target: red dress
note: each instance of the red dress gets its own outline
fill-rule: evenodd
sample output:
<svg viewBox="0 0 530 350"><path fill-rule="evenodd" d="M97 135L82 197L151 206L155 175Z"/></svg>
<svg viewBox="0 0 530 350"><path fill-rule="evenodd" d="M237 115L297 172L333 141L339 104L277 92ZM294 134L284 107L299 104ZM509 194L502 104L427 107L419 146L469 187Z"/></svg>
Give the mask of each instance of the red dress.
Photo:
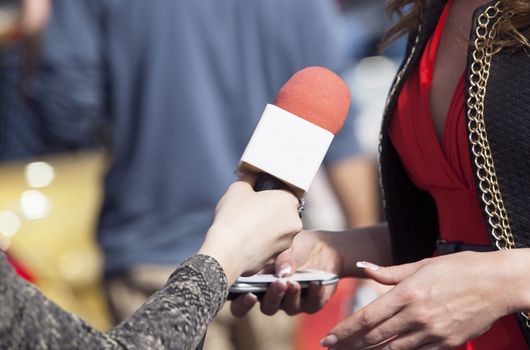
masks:
<svg viewBox="0 0 530 350"><path fill-rule="evenodd" d="M396 110L389 131L389 136L401 159L412 181L417 187L430 193L436 204L440 228L440 238L449 241L460 241L470 244L489 244L489 240L474 186L474 180L470 162L467 137L465 109L465 75L463 74L456 87L449 107L441 142L439 142L430 111L430 91L435 63L436 53L449 7L447 4L439 20L437 27L422 56L419 66L407 81L399 97ZM459 348L467 350L503 350L526 349L526 344L514 316L508 316L496 322L488 332Z"/></svg>

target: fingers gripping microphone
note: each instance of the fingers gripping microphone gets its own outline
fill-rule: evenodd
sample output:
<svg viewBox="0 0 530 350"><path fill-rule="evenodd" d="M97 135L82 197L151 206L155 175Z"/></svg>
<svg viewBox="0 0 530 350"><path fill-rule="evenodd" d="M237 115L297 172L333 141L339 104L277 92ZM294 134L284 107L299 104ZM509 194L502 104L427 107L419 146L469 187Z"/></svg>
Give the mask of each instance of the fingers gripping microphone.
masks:
<svg viewBox="0 0 530 350"><path fill-rule="evenodd" d="M259 191L274 189L288 189L300 199L307 191L334 137L343 125L350 107L350 93L345 83L335 74L329 70L321 67L309 67L301 70L292 76L279 91L274 105L267 105L241 159L238 171L243 173L248 172L257 174L254 190ZM230 292L229 299L242 292Z"/></svg>
<svg viewBox="0 0 530 350"><path fill-rule="evenodd" d="M267 105L263 114L240 161L239 171L258 173L254 189L258 191L276 189L288 189L301 198L309 188L335 135L339 132L347 116L350 105L350 93L342 79L328 69L321 67L308 67L299 71L290 78L279 91L274 105Z"/></svg>

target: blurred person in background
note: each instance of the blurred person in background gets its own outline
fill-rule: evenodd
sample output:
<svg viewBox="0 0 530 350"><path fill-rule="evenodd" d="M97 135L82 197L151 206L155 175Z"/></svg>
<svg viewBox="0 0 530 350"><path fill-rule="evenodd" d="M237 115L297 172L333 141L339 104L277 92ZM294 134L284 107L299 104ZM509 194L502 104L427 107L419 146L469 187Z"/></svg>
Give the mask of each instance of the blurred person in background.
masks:
<svg viewBox="0 0 530 350"><path fill-rule="evenodd" d="M117 327L106 333L99 332L74 315L68 313L46 298L33 286L23 280L10 265L4 251L0 250L0 349L26 348L31 349L59 348L96 349L136 348L163 349L194 349L203 337L207 326L213 319L225 301L229 286L240 274L257 272L269 259L287 248L302 225L298 213L298 202L295 197L284 191L270 191L255 193L252 189L252 178L246 178L235 183L230 187L216 207L212 226L208 230L205 240L197 253L178 266L160 291L155 295L130 318ZM8 30L0 32L2 46L15 44L18 38L28 39L28 35L36 33L43 21L34 22L28 18L37 20L45 17L46 7L41 7L44 2L27 1L21 12L18 7L21 3L12 2L5 9L0 1L0 19L4 20L3 11L10 11L11 23L1 23ZM37 31L28 31L19 29L30 28Z"/></svg>
<svg viewBox="0 0 530 350"><path fill-rule="evenodd" d="M0 163L16 160L49 153L58 152L64 149L61 145L47 142L39 130L38 119L25 102L22 94L24 79L32 66L40 41L40 36L49 16L51 4L49 0L0 0ZM8 260L22 276L30 280L32 276L22 269L11 255Z"/></svg>
<svg viewBox="0 0 530 350"><path fill-rule="evenodd" d="M272 258L289 247L294 237L303 227L298 214L298 199L288 192L279 190L254 193L251 179L234 182L222 198L216 208L213 222L206 235L206 239L198 252L179 265L160 289L128 319L108 332L99 332L74 315L68 313L46 298L33 286L17 276L7 261L4 252L0 250L0 349L195 349L200 343L209 324L225 302L229 287L241 273L254 273L260 269Z"/></svg>
<svg viewBox="0 0 530 350"><path fill-rule="evenodd" d="M47 142L39 131L38 120L28 107L21 94L24 77L28 74L38 48L40 35L49 15L50 7L50 0L1 0L0 5L0 161L6 161L25 158L46 153L59 151L63 148L56 144Z"/></svg>
<svg viewBox="0 0 530 350"><path fill-rule="evenodd" d="M306 66L321 65L340 73L348 66L348 60L338 41L336 30L337 10L331 0L195 1L160 0L155 2L136 0L95 1L81 0L55 0L51 19L43 38L39 64L31 82L29 93L46 134L68 145L91 142L96 135L108 146L110 162L104 185L105 193L98 229L98 239L105 256L105 285L111 310L116 322L126 318L163 284L176 265L198 248L211 221L211 212L226 186L234 180L234 169L267 102L272 102L278 89L296 71ZM375 222L377 213L371 165L359 155L350 117L341 133L336 137L325 162L329 176L351 224L356 226ZM236 321L226 309L208 333L205 349L234 348L231 338L245 339L238 345L244 349L292 349L292 322L282 314L269 319L256 312L247 321ZM279 288L284 294L288 287L283 283Z"/></svg>

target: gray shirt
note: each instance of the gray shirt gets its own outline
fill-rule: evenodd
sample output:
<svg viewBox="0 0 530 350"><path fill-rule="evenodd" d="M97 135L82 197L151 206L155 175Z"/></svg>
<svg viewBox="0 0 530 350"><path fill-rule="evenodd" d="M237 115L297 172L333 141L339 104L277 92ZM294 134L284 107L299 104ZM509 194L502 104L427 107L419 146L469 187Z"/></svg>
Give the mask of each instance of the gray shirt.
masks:
<svg viewBox="0 0 530 350"><path fill-rule="evenodd" d="M91 0L56 0L53 15L44 36L42 59L29 91L46 133L66 143L87 142L105 126L112 158L104 185L105 194L98 230L98 238L105 254L107 273L143 264L176 264L197 250L211 221L213 208L230 183L235 180L234 170L266 103L273 102L276 92L294 72L306 66L321 65L340 73L348 63L337 39L334 27L339 15L331 0ZM350 118L341 134L337 136L326 160L327 164L355 154L358 150Z"/></svg>

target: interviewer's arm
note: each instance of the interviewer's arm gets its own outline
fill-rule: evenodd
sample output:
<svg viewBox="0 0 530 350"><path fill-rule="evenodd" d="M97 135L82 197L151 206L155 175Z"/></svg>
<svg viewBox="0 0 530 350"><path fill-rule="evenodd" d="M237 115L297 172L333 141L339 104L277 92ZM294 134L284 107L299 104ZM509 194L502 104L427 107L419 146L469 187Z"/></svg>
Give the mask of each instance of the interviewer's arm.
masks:
<svg viewBox="0 0 530 350"><path fill-rule="evenodd" d="M294 237L301 230L302 224L297 212L298 200L289 192L278 190L255 192L252 188L253 179L248 177L231 185L216 207L214 219L199 253L181 264L170 277L166 285L152 296L134 315L109 332L103 333L96 330L77 317L64 311L43 296L37 289L18 277L8 264L4 253L0 251L0 349L63 349L195 349L205 332L207 326L213 319L225 301L228 286L242 273L251 273L261 269L272 258L290 247Z"/></svg>
<svg viewBox="0 0 530 350"><path fill-rule="evenodd" d="M178 267L161 290L156 293L129 319L110 331L105 333L98 331L79 318L64 311L58 306L46 298L34 287L19 277L8 264L5 254L0 251L0 348L17 349L41 349L46 348L57 349L64 348L89 349L194 349L200 341L208 325L213 319L224 302L227 291L227 281L222 268L213 258L203 255L193 256Z"/></svg>

